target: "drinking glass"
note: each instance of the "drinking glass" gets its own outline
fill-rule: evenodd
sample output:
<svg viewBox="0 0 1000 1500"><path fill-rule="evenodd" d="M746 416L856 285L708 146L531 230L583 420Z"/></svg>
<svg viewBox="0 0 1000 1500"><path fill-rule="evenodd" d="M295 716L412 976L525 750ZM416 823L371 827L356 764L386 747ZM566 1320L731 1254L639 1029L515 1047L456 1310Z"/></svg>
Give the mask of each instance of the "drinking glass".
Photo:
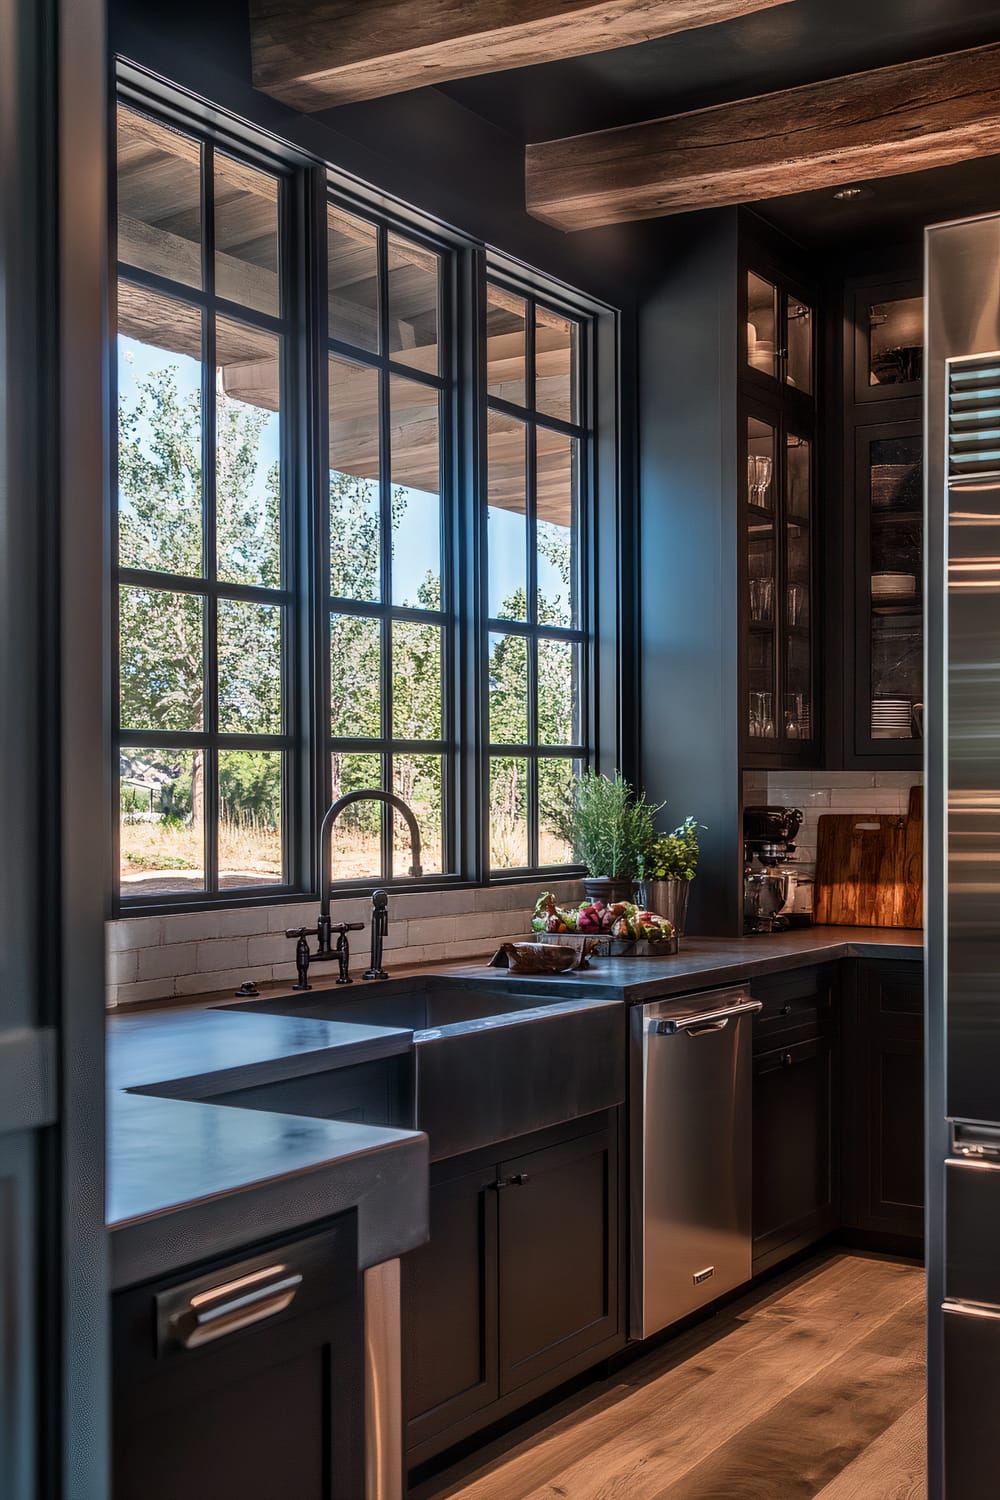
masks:
<svg viewBox="0 0 1000 1500"><path fill-rule="evenodd" d="M750 578L749 585L750 607L751 620L755 623L769 623L773 618L774 588L774 579L770 577Z"/></svg>

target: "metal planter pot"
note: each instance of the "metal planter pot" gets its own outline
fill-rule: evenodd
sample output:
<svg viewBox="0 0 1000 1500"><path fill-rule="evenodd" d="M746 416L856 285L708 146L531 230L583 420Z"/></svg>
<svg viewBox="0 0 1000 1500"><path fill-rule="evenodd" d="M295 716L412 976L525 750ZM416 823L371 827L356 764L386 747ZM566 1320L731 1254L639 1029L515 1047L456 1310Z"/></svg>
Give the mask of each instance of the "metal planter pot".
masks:
<svg viewBox="0 0 1000 1500"><path fill-rule="evenodd" d="M652 912L671 921L678 937L684 935L691 881L674 879L662 881L644 881L641 887L642 895L646 908Z"/></svg>

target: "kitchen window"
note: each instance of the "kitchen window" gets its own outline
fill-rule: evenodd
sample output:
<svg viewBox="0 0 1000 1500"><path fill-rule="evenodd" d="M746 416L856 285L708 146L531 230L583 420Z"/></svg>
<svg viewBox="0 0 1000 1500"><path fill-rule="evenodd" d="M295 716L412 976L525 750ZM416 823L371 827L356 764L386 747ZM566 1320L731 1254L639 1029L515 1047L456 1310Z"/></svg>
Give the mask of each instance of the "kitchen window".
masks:
<svg viewBox="0 0 1000 1500"><path fill-rule="evenodd" d="M120 784L116 909L124 913L287 899L317 890L316 828L332 797L368 786L394 792L413 807L423 836L423 877L464 884L563 867L572 859L566 824L574 773L597 757L593 595L587 540L595 486L594 343L599 309L416 215L330 182L321 167L239 125L206 129L159 89L155 100L129 79L117 115L117 468L113 484L116 760ZM330 879L343 886L407 880L411 861L405 825L376 802L350 807L335 828Z"/></svg>
<svg viewBox="0 0 1000 1500"><path fill-rule="evenodd" d="M488 617L486 637L489 752L489 857L492 870L553 868L573 861L568 824L574 778L587 758L583 715L589 656L585 630L582 499L591 443L581 379L586 329L580 321L502 281L491 278L487 288L486 341L487 391L487 531Z"/></svg>

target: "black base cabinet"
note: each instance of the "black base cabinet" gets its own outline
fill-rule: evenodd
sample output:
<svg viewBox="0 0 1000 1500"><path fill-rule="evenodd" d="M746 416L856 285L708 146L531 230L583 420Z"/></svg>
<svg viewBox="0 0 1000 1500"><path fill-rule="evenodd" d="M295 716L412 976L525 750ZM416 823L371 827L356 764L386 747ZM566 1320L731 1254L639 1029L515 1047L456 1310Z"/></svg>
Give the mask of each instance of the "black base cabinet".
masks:
<svg viewBox="0 0 1000 1500"><path fill-rule="evenodd" d="M317 1227L317 1233L278 1240L115 1295L112 1310L114 1389L113 1500L279 1500L364 1500L364 1351L363 1304L357 1262L355 1217L352 1213Z"/></svg>
<svg viewBox="0 0 1000 1500"><path fill-rule="evenodd" d="M753 1068L753 1185L752 1189L753 1271L757 1274L827 1235L837 1223L837 1110L834 979L829 966L794 971L753 982L752 993L764 1006L755 1020Z"/></svg>
<svg viewBox="0 0 1000 1500"><path fill-rule="evenodd" d="M420 1464L603 1359L624 1345L619 1193L620 1118L617 1109L492 1149L434 1165L431 1170L429 1243L406 1255L401 1262L403 1395L408 1466Z"/></svg>
<svg viewBox="0 0 1000 1500"><path fill-rule="evenodd" d="M923 1235L924 1175L924 1123L923 966L912 962L856 960L845 965L844 1025L845 1191L844 1226L890 1240L908 1239L916 1250Z"/></svg>

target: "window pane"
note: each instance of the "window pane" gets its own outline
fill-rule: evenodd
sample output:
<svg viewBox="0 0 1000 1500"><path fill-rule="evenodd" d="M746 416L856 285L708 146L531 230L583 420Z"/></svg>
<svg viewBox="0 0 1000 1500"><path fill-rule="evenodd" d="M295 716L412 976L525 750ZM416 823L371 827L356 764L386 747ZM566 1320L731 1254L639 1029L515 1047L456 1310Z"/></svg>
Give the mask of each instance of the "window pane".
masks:
<svg viewBox="0 0 1000 1500"><path fill-rule="evenodd" d="M489 637L489 659L488 664L490 741L494 744L525 744L528 739L528 656L529 644L526 637L491 633Z"/></svg>
<svg viewBox="0 0 1000 1500"><path fill-rule="evenodd" d="M379 375L375 370L332 357L329 361L329 402L330 406L329 465L331 572L331 592L333 596L368 602L381 600L380 561L379 416Z"/></svg>
<svg viewBox="0 0 1000 1500"><path fill-rule="evenodd" d="M790 297L787 302L787 350L786 378L788 383L809 394L812 389L812 312L809 306Z"/></svg>
<svg viewBox="0 0 1000 1500"><path fill-rule="evenodd" d="M437 610L441 608L440 467L438 393L433 389L394 375L389 382L391 432L392 598L393 604Z"/></svg>
<svg viewBox="0 0 1000 1500"><path fill-rule="evenodd" d="M539 623L570 627L578 624L578 563L576 554L579 441L537 428L537 615Z"/></svg>
<svg viewBox="0 0 1000 1500"><path fill-rule="evenodd" d="M118 298L118 553L121 566L154 569L195 577L202 575L202 491L201 368L202 323L200 310L122 281Z"/></svg>
<svg viewBox="0 0 1000 1500"><path fill-rule="evenodd" d="M199 142L121 106L118 110L117 165L118 227L118 260L196 288L202 286L201 184L200 180L201 150Z"/></svg>
<svg viewBox="0 0 1000 1500"><path fill-rule="evenodd" d="M495 285L488 285L486 316L487 356L487 378L489 395L516 405L524 405L526 398L526 305L522 299Z"/></svg>
<svg viewBox="0 0 1000 1500"><path fill-rule="evenodd" d="M249 601L221 599L218 603L218 707L219 730L223 733L278 734L282 732L281 650L282 607Z"/></svg>
<svg viewBox="0 0 1000 1500"><path fill-rule="evenodd" d="M215 159L215 222L216 242L215 265L216 292L222 297L266 313L278 315L280 311L278 264L278 179L217 152Z"/></svg>
<svg viewBox="0 0 1000 1500"><path fill-rule="evenodd" d="M219 754L219 816L218 851L219 886L223 888L282 884L284 880L282 849L282 795L283 757L280 752L228 751Z"/></svg>
<svg viewBox="0 0 1000 1500"><path fill-rule="evenodd" d="M387 238L388 274L389 354L395 360L427 373L439 373L439 321L438 298L440 259L435 253L390 232Z"/></svg>
<svg viewBox="0 0 1000 1500"><path fill-rule="evenodd" d="M525 759L493 758L491 762L490 795L490 862L493 869L521 868L529 865L528 813L528 763Z"/></svg>
<svg viewBox="0 0 1000 1500"><path fill-rule="evenodd" d="M280 340L274 336L221 317L216 323L217 405L216 511L218 576L225 581L279 588L281 580L280 513L281 491L280 437Z"/></svg>
<svg viewBox="0 0 1000 1500"><path fill-rule="evenodd" d="M442 634L441 627L408 621L394 621L392 625L393 737L400 740L439 739L442 733Z"/></svg>
<svg viewBox="0 0 1000 1500"><path fill-rule="evenodd" d="M328 204L328 260L329 336L376 354L379 350L377 247L377 230L375 226Z"/></svg>
<svg viewBox="0 0 1000 1500"><path fill-rule="evenodd" d="M334 613L331 617L331 729L335 738L378 738L381 733L380 697L381 667L380 645L381 633L379 621L368 617Z"/></svg>
<svg viewBox="0 0 1000 1500"><path fill-rule="evenodd" d="M572 828L573 793L579 765L569 760L542 758L538 762L539 838L538 864L543 865L573 863Z"/></svg>
<svg viewBox="0 0 1000 1500"><path fill-rule="evenodd" d="M542 639L538 643L538 742L543 745L578 745L582 738L579 721L580 679L580 647L575 643Z"/></svg>
<svg viewBox="0 0 1000 1500"><path fill-rule="evenodd" d="M120 682L122 728L190 731L203 729L204 699L203 676L203 598L199 595L126 587L120 589Z"/></svg>
<svg viewBox="0 0 1000 1500"><path fill-rule="evenodd" d="M525 621L527 617L527 588L526 573L527 551L526 496L526 424L500 412L490 411L488 415L488 572L489 584L488 607L490 617Z"/></svg>
<svg viewBox="0 0 1000 1500"><path fill-rule="evenodd" d="M332 830L331 879L336 881L371 877L382 878L381 833L384 806L378 802L364 801L350 806L342 812ZM382 773L381 757L376 754L360 754L335 751L331 755L332 796L334 800L351 791L381 787Z"/></svg>
<svg viewBox="0 0 1000 1500"><path fill-rule="evenodd" d="M562 318L544 308L535 308L535 374L536 384L535 405L538 412L570 422L579 422L579 325L574 321Z"/></svg>
<svg viewBox="0 0 1000 1500"><path fill-rule="evenodd" d="M124 898L204 890L204 779L206 751L124 748L120 752L120 890Z"/></svg>
<svg viewBox="0 0 1000 1500"><path fill-rule="evenodd" d="M443 873L442 845L443 763L439 756L394 756L393 761L393 789L411 808L416 818L421 840L421 863L424 875ZM404 819L393 810L393 876L408 877L412 863L409 829Z"/></svg>

